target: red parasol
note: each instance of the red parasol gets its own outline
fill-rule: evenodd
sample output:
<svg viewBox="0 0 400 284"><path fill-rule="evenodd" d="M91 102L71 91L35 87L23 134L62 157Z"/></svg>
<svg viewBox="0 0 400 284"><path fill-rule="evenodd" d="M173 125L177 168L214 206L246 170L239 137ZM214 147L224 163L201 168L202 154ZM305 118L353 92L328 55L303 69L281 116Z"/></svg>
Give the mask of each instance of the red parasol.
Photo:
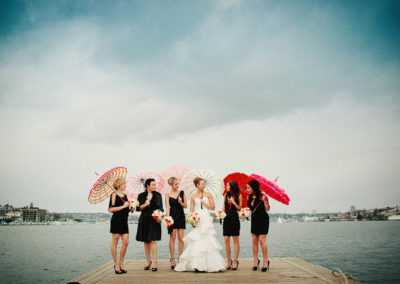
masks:
<svg viewBox="0 0 400 284"><path fill-rule="evenodd" d="M98 179L91 189L89 194L88 201L93 204L101 202L108 198L115 190L112 186L116 178L121 177L126 178L127 173L127 169L124 167L115 167L104 174ZM96 172L95 174L99 176Z"/></svg>
<svg viewBox="0 0 400 284"><path fill-rule="evenodd" d="M276 200L284 204L289 205L290 199L284 190L276 183L277 179L276 178L274 182L267 179L263 177L258 175L253 174L248 178L258 181L260 184L260 190L261 190L263 194L267 195Z"/></svg>
<svg viewBox="0 0 400 284"><path fill-rule="evenodd" d="M247 207L247 199L248 197L247 184L250 179L249 178L246 174L237 172L236 173L232 173L226 176L223 181L225 186L225 189L223 194L226 194L226 185L228 181L232 180L237 181L240 192L241 195L242 193L242 206L243 208Z"/></svg>

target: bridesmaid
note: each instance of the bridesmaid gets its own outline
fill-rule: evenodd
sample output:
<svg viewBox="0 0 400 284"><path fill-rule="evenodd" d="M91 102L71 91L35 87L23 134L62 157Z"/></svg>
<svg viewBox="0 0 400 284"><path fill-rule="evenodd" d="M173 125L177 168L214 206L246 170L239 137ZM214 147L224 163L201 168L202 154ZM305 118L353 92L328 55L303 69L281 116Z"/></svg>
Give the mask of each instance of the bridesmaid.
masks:
<svg viewBox="0 0 400 284"><path fill-rule="evenodd" d="M238 211L240 211L242 207L242 196L239 192L239 188L237 182L231 179L226 185L226 193L224 196L223 210L226 214L226 216L223 220L223 234L225 242L225 246L228 264L227 269L237 270L239 263L238 259L240 248L239 239L240 225ZM230 237L232 237L234 244L234 261L232 264L230 241Z"/></svg>
<svg viewBox="0 0 400 284"><path fill-rule="evenodd" d="M124 268L124 259L129 241L128 216L129 212L130 212L128 200L127 196L123 192L126 187L126 182L125 178L119 177L114 181L113 185L115 192L111 194L109 204L109 212L113 213L110 224L110 233L112 233L112 237L111 252L114 262L114 269L116 274L128 273ZM118 263L117 256L117 246L120 237L122 241L122 246L120 250L120 259ZM130 209L134 212L134 208Z"/></svg>
<svg viewBox="0 0 400 284"><path fill-rule="evenodd" d="M161 194L155 191L156 187L156 183L155 180L150 178L145 181L145 186L146 190L138 195L138 199L139 205L137 208L137 210L142 212L139 218L136 240L144 243L144 248L146 256L146 265L143 270L149 270L152 263L150 256L150 250L154 260L152 271L157 271L157 248L156 241L161 240L161 224L152 217L153 211L158 209L163 211L162 199Z"/></svg>
<svg viewBox="0 0 400 284"><path fill-rule="evenodd" d="M186 228L185 216L183 208L187 208L187 200L186 196L184 192L178 190L179 186L179 182L177 178L173 177L168 178L168 183L171 187L171 190L165 197L166 212L167 216L171 216L174 221L174 225L168 228L168 234L170 234L169 248L171 257L170 260L171 265L171 269L175 268L176 264L174 256L176 235L178 235L178 252L179 258L182 253L184 245L183 239L184 235L184 231Z"/></svg>
<svg viewBox="0 0 400 284"><path fill-rule="evenodd" d="M269 229L269 216L266 210L269 211L270 209L268 198L261 195L258 181L252 180L247 183L247 189L249 193L248 202L248 207L252 210L251 217L251 232L253 244L253 250L254 264L253 269L255 272L258 268L260 261L258 258L258 242L260 245L262 250L263 256L263 263L261 271L264 272L269 270L270 261L268 260L267 251L266 237L268 233Z"/></svg>

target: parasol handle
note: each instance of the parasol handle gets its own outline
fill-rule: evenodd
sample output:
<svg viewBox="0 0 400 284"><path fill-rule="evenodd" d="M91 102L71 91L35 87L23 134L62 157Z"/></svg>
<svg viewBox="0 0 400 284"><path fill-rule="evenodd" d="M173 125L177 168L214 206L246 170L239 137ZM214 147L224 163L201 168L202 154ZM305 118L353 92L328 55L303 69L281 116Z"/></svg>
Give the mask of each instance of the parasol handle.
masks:
<svg viewBox="0 0 400 284"><path fill-rule="evenodd" d="M274 181L276 183L279 177L280 176L277 176Z"/></svg>

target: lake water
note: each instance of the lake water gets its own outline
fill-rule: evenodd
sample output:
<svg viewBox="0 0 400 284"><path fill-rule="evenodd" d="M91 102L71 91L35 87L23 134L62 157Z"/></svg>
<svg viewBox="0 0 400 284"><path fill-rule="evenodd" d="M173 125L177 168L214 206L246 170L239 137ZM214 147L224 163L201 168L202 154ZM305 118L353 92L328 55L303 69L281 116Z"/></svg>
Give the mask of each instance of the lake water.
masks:
<svg viewBox="0 0 400 284"><path fill-rule="evenodd" d="M286 223L280 224L274 223L270 225L270 233L267 240L270 257L298 257L310 262L330 269L337 267L357 277L364 283L400 283L400 222L380 221L382 222L341 222L319 223ZM109 225L81 224L80 225L20 226L0 226L0 283L64 283L97 267L111 260L111 255L109 250L111 239L109 232ZM136 225L129 225L131 234L126 259L144 259L143 244L135 241ZM240 241L241 247L240 257L252 257L250 230L250 225L247 221L242 224ZM162 241L158 242L158 252L159 258L169 258L168 236L164 226ZM214 224L217 231L217 238L223 245L222 228L219 224ZM225 250L221 251L225 258Z"/></svg>

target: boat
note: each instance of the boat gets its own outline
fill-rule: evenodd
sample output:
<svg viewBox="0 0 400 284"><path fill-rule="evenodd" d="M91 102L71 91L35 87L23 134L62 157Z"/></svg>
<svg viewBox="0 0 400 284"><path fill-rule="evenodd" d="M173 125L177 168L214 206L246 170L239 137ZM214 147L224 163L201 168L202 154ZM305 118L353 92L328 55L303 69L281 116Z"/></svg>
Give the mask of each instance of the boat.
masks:
<svg viewBox="0 0 400 284"><path fill-rule="evenodd" d="M393 215L388 217L388 221L400 221L400 215Z"/></svg>

